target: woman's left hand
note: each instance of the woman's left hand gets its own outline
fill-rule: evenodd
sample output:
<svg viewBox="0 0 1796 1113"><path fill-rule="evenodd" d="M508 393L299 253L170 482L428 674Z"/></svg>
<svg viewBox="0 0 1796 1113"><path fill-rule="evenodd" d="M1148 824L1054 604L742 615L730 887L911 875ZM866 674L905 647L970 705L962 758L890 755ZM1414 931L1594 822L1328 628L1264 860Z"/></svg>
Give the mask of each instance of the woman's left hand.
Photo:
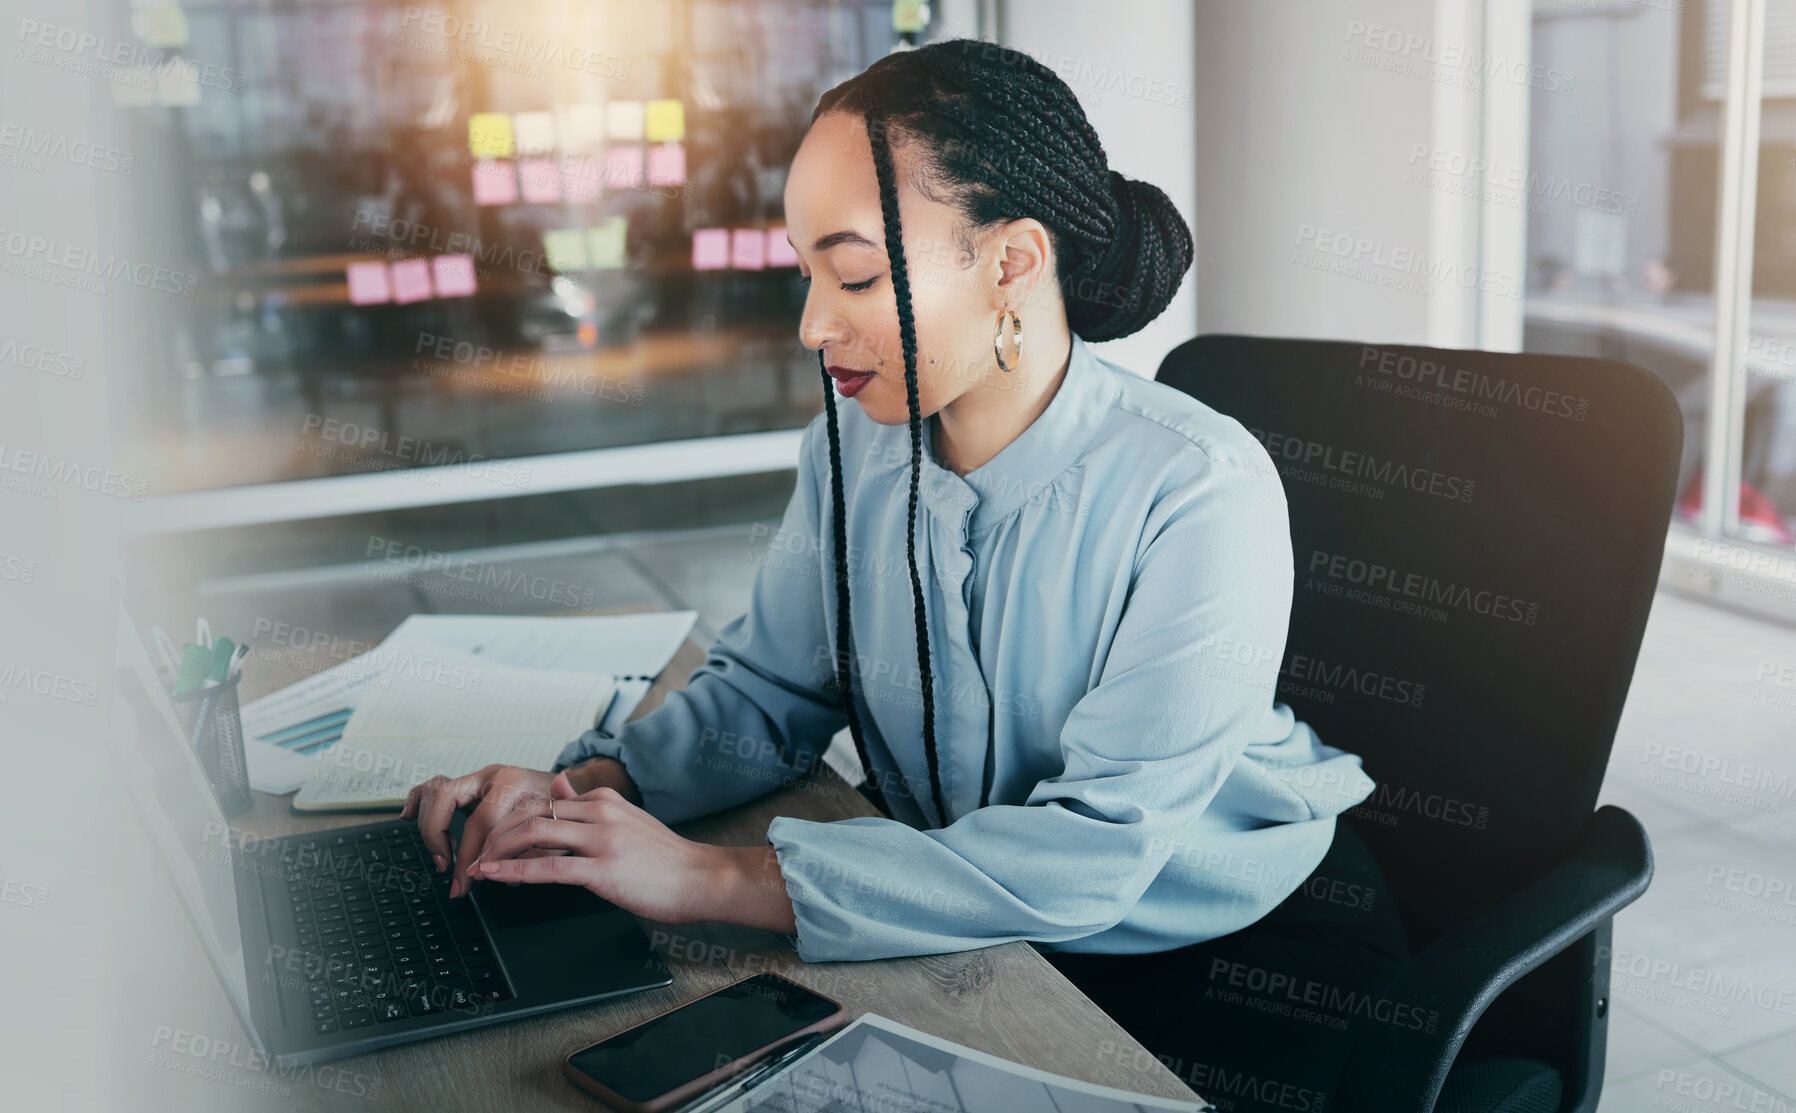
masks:
<svg viewBox="0 0 1796 1113"><path fill-rule="evenodd" d="M514 813L489 833L479 857L469 866L469 878L516 883L555 883L579 885L618 906L655 922L681 924L715 918L708 911L729 867L718 848L684 839L609 787L576 794L563 772L550 784L556 819L545 813L530 816Z"/></svg>

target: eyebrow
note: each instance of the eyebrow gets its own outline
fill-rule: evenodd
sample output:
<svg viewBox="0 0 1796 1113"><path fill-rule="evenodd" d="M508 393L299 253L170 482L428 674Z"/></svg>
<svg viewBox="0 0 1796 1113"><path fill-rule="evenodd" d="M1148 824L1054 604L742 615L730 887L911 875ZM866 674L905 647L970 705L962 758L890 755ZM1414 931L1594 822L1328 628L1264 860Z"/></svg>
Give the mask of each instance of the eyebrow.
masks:
<svg viewBox="0 0 1796 1113"><path fill-rule="evenodd" d="M813 251L822 252L841 245L849 245L877 250L879 246L858 232L851 230L841 230L818 237L814 242Z"/></svg>

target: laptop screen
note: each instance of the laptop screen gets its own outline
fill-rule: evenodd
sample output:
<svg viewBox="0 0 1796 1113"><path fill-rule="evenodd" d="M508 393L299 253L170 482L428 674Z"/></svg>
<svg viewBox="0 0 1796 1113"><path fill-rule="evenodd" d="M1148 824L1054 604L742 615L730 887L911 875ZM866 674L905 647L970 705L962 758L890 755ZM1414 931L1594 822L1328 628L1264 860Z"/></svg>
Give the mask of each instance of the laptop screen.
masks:
<svg viewBox="0 0 1796 1113"><path fill-rule="evenodd" d="M117 756L143 822L204 947L253 1041L261 1043L250 1018L247 984L228 825L151 662L149 654L122 605L118 609L109 717L110 734Z"/></svg>

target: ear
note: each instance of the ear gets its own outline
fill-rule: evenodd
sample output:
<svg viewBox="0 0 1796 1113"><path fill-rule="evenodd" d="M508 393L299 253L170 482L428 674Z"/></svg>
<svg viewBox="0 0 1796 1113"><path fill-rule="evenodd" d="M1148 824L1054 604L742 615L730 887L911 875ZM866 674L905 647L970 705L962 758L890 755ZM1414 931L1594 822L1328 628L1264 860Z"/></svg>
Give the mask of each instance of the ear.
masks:
<svg viewBox="0 0 1796 1113"><path fill-rule="evenodd" d="M1000 227L995 234L993 266L996 272L996 286L991 307L995 312L1008 304L1014 308L1025 304L1036 289L1049 280L1053 265L1051 239L1045 226L1035 218L1019 218Z"/></svg>

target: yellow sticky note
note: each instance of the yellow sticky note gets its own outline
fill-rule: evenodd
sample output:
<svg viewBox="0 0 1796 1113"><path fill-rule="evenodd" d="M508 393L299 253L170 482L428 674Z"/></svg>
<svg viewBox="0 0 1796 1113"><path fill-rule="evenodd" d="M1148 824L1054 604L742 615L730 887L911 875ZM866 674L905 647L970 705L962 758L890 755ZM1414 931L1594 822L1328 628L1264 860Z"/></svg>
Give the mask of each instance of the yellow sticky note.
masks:
<svg viewBox="0 0 1796 1113"><path fill-rule="evenodd" d="M597 225L587 229L587 264L594 269L622 268L626 263L626 239L627 221L623 215L614 215Z"/></svg>
<svg viewBox="0 0 1796 1113"><path fill-rule="evenodd" d="M587 266L586 237L581 229L559 229L544 232L544 246L546 261L552 270L559 271L582 270Z"/></svg>
<svg viewBox="0 0 1796 1113"><path fill-rule="evenodd" d="M651 142L674 141L684 139L683 103L677 99L660 99L647 102L645 113L645 124L646 138Z"/></svg>
<svg viewBox="0 0 1796 1113"><path fill-rule="evenodd" d="M477 158L511 158L515 153L512 118L508 113L480 113L469 116L469 142L471 154Z"/></svg>

